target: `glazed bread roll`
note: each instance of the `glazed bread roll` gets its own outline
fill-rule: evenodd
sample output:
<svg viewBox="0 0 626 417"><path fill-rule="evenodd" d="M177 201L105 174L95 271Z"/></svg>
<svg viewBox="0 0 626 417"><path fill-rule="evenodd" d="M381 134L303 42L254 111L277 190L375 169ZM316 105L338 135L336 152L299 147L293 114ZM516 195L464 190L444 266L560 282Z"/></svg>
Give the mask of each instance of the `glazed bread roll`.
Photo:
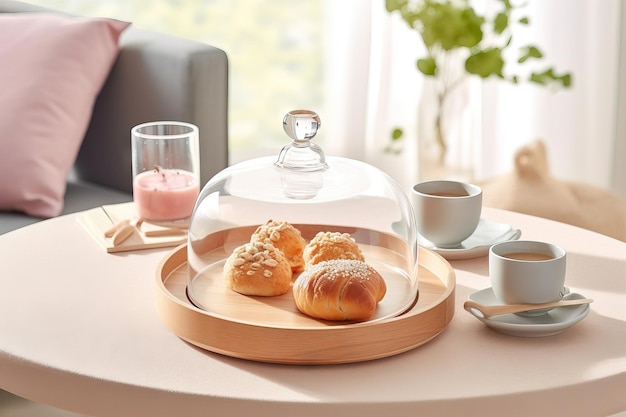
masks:
<svg viewBox="0 0 626 417"><path fill-rule="evenodd" d="M273 245L283 253L289 262L293 272L298 272L304 269L303 251L306 243L302 236L300 231L287 222L279 222L270 220L264 224L258 227L251 237L250 241L265 241L269 239Z"/></svg>
<svg viewBox="0 0 626 417"><path fill-rule="evenodd" d="M348 233L332 232L318 232L304 249L303 256L305 263L307 267L325 261L336 259L344 259L365 261L364 257L357 243Z"/></svg>
<svg viewBox="0 0 626 417"><path fill-rule="evenodd" d="M339 259L321 262L306 269L295 281L293 287L293 295L297 308L303 313L316 318L328 320L338 320L365 321L373 315L377 307L378 302L382 300L386 292L386 284L381 275L373 268L363 261Z"/></svg>
<svg viewBox="0 0 626 417"><path fill-rule="evenodd" d="M268 242L250 242L235 249L226 261L224 268L224 276L226 287L244 295L267 296L275 296L285 294L290 288L292 280L291 266L281 251Z"/></svg>

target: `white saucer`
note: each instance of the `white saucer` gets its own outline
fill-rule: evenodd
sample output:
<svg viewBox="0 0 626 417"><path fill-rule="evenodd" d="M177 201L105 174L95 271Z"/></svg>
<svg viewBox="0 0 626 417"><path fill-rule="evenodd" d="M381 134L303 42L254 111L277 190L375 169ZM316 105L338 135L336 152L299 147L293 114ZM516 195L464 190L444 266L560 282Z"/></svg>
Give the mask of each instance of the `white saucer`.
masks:
<svg viewBox="0 0 626 417"><path fill-rule="evenodd" d="M561 333L570 327L579 322L587 316L590 310L589 304L583 304L585 305L561 307L555 308L539 316L522 316L515 314L507 314L485 318L474 316L486 325L494 330L504 334L522 337L540 337L549 336ZM482 304L491 305L500 304L496 298L491 287L472 293L468 298ZM575 299L586 298L580 294L574 293L570 293L562 299Z"/></svg>
<svg viewBox="0 0 626 417"><path fill-rule="evenodd" d="M517 229L513 229L510 225L493 222L483 219L481 219L474 233L457 247L451 248L441 248L437 247L421 236L418 237L418 243L423 246L438 253L448 260L470 259L488 255L489 248L494 244L506 241L519 239L521 235L521 231Z"/></svg>

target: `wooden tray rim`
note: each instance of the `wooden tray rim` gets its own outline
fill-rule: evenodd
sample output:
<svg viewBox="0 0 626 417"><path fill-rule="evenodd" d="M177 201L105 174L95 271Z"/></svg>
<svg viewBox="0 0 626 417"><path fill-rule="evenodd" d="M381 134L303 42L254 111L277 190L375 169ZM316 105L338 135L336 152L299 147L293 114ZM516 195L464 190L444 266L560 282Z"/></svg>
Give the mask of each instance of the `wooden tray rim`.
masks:
<svg viewBox="0 0 626 417"><path fill-rule="evenodd" d="M180 338L203 349L233 357L263 362L306 365L333 364L359 362L386 357L407 351L426 343L441 333L453 318L455 306L455 271L440 254L420 246L418 258L420 267L425 268L444 284L445 288L435 301L427 304L418 303L404 314L379 321L321 327L307 327L295 328L246 322L229 319L198 308L189 301L172 294L165 285L165 281L173 271L187 263L187 243L174 249L161 260L156 271L156 296L157 312L164 323ZM395 332L398 337L390 337ZM357 343L350 342L358 339Z"/></svg>

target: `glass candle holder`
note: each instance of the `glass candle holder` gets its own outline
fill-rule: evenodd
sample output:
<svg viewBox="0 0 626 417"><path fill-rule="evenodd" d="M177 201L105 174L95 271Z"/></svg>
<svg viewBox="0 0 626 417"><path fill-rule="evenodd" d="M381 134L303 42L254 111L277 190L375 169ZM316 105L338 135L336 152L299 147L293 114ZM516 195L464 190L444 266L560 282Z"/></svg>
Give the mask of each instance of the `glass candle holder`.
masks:
<svg viewBox="0 0 626 417"><path fill-rule="evenodd" d="M141 124L134 127L131 131L133 188L133 198L139 215L142 219L156 221L172 221L186 219L191 216L200 189L199 132L197 126L189 123L170 121L160 121Z"/></svg>

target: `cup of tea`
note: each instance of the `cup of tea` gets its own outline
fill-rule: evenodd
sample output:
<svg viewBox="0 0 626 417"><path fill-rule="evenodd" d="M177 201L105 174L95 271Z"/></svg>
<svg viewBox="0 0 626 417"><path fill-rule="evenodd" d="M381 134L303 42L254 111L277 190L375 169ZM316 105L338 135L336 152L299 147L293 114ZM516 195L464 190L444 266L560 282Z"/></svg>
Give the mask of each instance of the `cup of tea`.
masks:
<svg viewBox="0 0 626 417"><path fill-rule="evenodd" d="M563 248L550 243L535 241L508 241L492 245L489 251L489 275L494 294L498 300L505 304L529 303L536 304L557 301L563 297L566 272L566 252Z"/></svg>
<svg viewBox="0 0 626 417"><path fill-rule="evenodd" d="M480 219L482 206L482 189L478 186L464 182L443 180L420 182L412 187L411 200L415 211L418 231L423 237L438 247L445 248L450 248L458 246L473 234L476 229Z"/></svg>

